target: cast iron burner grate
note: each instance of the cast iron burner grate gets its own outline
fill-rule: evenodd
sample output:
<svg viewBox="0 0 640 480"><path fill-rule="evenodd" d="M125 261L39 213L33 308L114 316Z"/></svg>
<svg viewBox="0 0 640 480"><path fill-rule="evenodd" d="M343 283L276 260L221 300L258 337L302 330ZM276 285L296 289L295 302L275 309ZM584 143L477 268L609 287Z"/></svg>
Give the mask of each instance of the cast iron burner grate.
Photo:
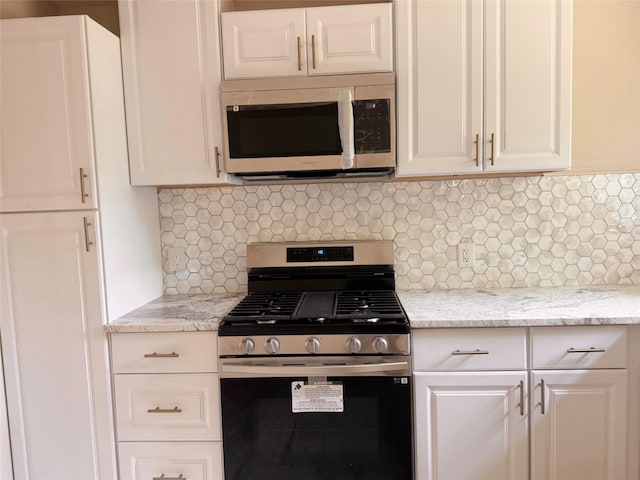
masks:
<svg viewBox="0 0 640 480"><path fill-rule="evenodd" d="M382 291L343 291L338 293L336 312L336 318L341 319L349 318L354 319L366 318L370 319L378 317L386 319L404 318L404 314L396 295L393 291L380 290Z"/></svg>
<svg viewBox="0 0 640 480"><path fill-rule="evenodd" d="M228 313L227 317L232 320L239 320L244 319L253 320L258 320L262 318L270 320L279 320L291 318L299 303L302 296L300 292L270 292L266 293L250 293L241 300L239 304Z"/></svg>

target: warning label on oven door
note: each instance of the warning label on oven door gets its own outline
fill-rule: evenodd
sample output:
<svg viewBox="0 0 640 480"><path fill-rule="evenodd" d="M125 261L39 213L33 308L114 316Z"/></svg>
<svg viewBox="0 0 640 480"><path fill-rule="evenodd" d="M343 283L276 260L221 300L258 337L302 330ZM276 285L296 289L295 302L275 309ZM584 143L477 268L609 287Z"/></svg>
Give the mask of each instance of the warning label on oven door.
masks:
<svg viewBox="0 0 640 480"><path fill-rule="evenodd" d="M306 384L302 381L294 381L291 386L292 394L292 413L317 412L344 412L344 397L342 384Z"/></svg>

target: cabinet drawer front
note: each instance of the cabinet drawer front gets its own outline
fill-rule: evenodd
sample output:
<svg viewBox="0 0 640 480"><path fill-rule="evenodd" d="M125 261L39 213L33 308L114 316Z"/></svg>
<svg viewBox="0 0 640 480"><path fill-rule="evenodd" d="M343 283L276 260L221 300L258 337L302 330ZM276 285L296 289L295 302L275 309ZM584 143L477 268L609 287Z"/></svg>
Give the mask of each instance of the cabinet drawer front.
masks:
<svg viewBox="0 0 640 480"><path fill-rule="evenodd" d="M219 408L219 380L217 374L161 374L157 375L116 375L114 379L115 388L116 420L119 441L172 440L216 441L221 439Z"/></svg>
<svg viewBox="0 0 640 480"><path fill-rule="evenodd" d="M501 328L481 329L466 328L462 329L426 329L417 331L412 334L414 371L433 370L440 371L447 370L491 370L526 369L526 330L522 328Z"/></svg>
<svg viewBox="0 0 640 480"><path fill-rule="evenodd" d="M150 480L158 478L171 479L181 477L185 480L219 480L223 479L222 458L222 447L220 443L176 443L154 442L120 442L118 446L121 480Z"/></svg>
<svg viewBox="0 0 640 480"><path fill-rule="evenodd" d="M540 369L595 368L627 368L627 328L623 326L588 326L586 327L536 327L531 329L532 368Z"/></svg>
<svg viewBox="0 0 640 480"><path fill-rule="evenodd" d="M217 372L217 336L215 332L181 332L177 333L117 333L111 335L111 345L113 373L167 373L190 372Z"/></svg>

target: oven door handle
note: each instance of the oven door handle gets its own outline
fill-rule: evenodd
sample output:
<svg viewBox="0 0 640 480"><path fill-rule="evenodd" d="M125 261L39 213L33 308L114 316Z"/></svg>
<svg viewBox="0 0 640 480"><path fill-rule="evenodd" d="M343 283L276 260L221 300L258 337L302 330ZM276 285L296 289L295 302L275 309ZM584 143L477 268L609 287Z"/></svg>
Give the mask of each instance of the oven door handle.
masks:
<svg viewBox="0 0 640 480"><path fill-rule="evenodd" d="M285 364L273 365L222 364L222 372L227 373L250 374L265 376L271 375L282 376L299 375L310 376L336 376L344 374L369 374L404 371L408 371L409 365L408 360L407 362L394 362L370 364L344 365L289 365Z"/></svg>

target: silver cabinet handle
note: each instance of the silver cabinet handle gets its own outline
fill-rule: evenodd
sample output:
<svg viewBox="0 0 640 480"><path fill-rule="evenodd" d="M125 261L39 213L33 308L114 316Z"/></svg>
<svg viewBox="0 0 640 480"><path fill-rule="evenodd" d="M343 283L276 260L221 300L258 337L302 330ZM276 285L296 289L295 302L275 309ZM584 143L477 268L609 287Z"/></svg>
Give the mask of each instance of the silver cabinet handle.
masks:
<svg viewBox="0 0 640 480"><path fill-rule="evenodd" d="M461 350L457 349L457 350L451 352L451 355L488 355L490 351L477 349L475 350Z"/></svg>
<svg viewBox="0 0 640 480"><path fill-rule="evenodd" d="M160 353L152 352L154 353L150 353L144 354L144 358L177 358L181 355L175 352L169 353Z"/></svg>
<svg viewBox="0 0 640 480"><path fill-rule="evenodd" d="M491 154L490 159L492 167L494 164L495 142L495 134L493 133L491 133L490 141L491 147Z"/></svg>
<svg viewBox="0 0 640 480"><path fill-rule="evenodd" d="M87 217L83 217L83 226L85 242L85 246L86 252L90 252L91 250L90 248L94 243L89 240L89 231L88 229L92 224L89 222Z"/></svg>
<svg viewBox="0 0 640 480"><path fill-rule="evenodd" d="M474 143L475 145L475 165L478 166L479 166L479 148L480 144L479 139L479 134L476 134Z"/></svg>
<svg viewBox="0 0 640 480"><path fill-rule="evenodd" d="M84 168L80 167L79 169L80 181L80 183L81 202L86 204L86 199L89 195L86 193L85 180L89 176L84 172Z"/></svg>
<svg viewBox="0 0 640 480"><path fill-rule="evenodd" d="M221 173L219 160L220 154L218 146L216 146L215 149L214 153L215 157L215 164L216 176L219 177Z"/></svg>
<svg viewBox="0 0 640 480"><path fill-rule="evenodd" d="M172 409L162 409L158 406L150 410L149 408L146 413L182 413L182 409L176 406Z"/></svg>
<svg viewBox="0 0 640 480"><path fill-rule="evenodd" d="M520 405L519 403L520 411L520 415L523 416L525 415L524 408L525 399L524 388L524 382L522 379L519 383L520 395Z"/></svg>
<svg viewBox="0 0 640 480"><path fill-rule="evenodd" d="M316 69L316 50L315 39L315 35L313 35L311 36L312 44L312 68L315 69Z"/></svg>
<svg viewBox="0 0 640 480"><path fill-rule="evenodd" d="M606 351L606 349L604 348L599 348L591 347L587 349L578 349L571 347L571 348L567 349L567 353L602 353Z"/></svg>
<svg viewBox="0 0 640 480"><path fill-rule="evenodd" d="M166 474L161 474L161 476L159 477L152 477L152 480L187 480L187 477L185 477L181 474L177 477L168 477L164 475Z"/></svg>
<svg viewBox="0 0 640 480"><path fill-rule="evenodd" d="M540 400L541 414L544 415L545 413L546 408L545 403L545 383L543 379L540 380L541 395Z"/></svg>

